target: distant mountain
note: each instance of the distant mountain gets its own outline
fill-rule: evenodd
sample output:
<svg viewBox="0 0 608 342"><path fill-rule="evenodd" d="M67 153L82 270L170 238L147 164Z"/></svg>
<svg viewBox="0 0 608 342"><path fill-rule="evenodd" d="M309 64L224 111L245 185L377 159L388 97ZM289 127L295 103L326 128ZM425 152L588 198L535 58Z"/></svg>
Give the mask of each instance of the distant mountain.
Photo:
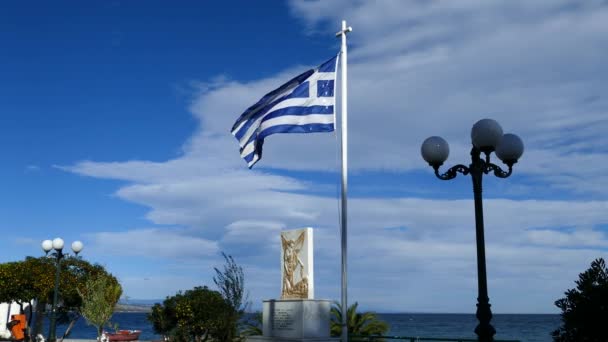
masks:
<svg viewBox="0 0 608 342"><path fill-rule="evenodd" d="M118 303L115 308L114 312L150 312L153 305L154 304L132 304Z"/></svg>
<svg viewBox="0 0 608 342"><path fill-rule="evenodd" d="M115 308L114 312L150 312L152 307L152 305L130 305L118 303Z"/></svg>
<svg viewBox="0 0 608 342"><path fill-rule="evenodd" d="M122 299L118 302L121 304L130 305L148 305L152 306L156 303L161 303L165 300L163 299L133 299L129 298L128 300Z"/></svg>

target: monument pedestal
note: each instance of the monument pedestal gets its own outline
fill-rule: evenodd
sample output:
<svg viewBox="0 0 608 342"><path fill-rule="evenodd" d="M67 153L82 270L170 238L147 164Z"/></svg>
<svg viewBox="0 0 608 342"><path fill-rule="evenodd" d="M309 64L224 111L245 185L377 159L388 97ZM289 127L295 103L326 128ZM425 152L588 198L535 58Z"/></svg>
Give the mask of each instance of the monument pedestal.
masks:
<svg viewBox="0 0 608 342"><path fill-rule="evenodd" d="M305 341L318 342L330 341L334 342L339 339L330 337L330 317L331 301L327 300L299 299L287 300L265 300L263 303L263 336L254 336L248 337L248 341L263 342L270 341L301 342Z"/></svg>

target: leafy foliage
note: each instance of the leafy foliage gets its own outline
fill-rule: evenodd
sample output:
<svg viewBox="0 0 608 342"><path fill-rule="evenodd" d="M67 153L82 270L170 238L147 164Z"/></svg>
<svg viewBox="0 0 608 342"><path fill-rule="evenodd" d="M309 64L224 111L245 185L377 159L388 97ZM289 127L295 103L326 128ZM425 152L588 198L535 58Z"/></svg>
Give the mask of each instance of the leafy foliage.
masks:
<svg viewBox="0 0 608 342"><path fill-rule="evenodd" d="M262 325L263 325L263 313L258 311L254 313L247 319L244 322L243 328L240 335L247 336L251 336L262 335L263 333Z"/></svg>
<svg viewBox="0 0 608 342"><path fill-rule="evenodd" d="M176 322L174 310L174 305L171 300L172 297L167 297L162 305L159 303L154 304L151 310L147 315L147 318L152 324L154 332L164 337L164 338L168 338L171 333L173 328L177 325Z"/></svg>
<svg viewBox="0 0 608 342"><path fill-rule="evenodd" d="M385 322L379 319L375 313L369 312L358 313L357 311L358 303L356 302L347 309L347 318L348 334L360 336L381 335L385 334L389 329L389 325ZM334 302L331 311L330 331L332 337L337 337L341 336L342 330L342 313L343 313L340 303Z"/></svg>
<svg viewBox="0 0 608 342"><path fill-rule="evenodd" d="M219 290L215 291L205 286L192 289L166 298L162 304L156 303L147 317L152 324L156 333L173 342L192 341L201 342L210 338L216 341L223 342L232 341L237 337L238 325L248 305L244 289L244 274L242 268L238 266L232 257L222 253L226 262L222 269L214 268L216 274L213 279Z"/></svg>
<svg viewBox="0 0 608 342"><path fill-rule="evenodd" d="M230 341L237 336L238 326L240 321L243 316L248 305L247 298L245 291L244 273L241 267L237 265L232 256L227 256L224 252L222 254L226 262L222 270L214 268L216 274L213 279L221 294L228 305L228 311L226 311L222 321L224 325L222 330L222 335L216 337L221 341Z"/></svg>
<svg viewBox="0 0 608 342"><path fill-rule="evenodd" d="M36 308L36 326L31 335L35 336L41 332L42 326L43 311L47 304L52 302L54 287L56 267L56 262L54 258L44 257L34 258L28 256L25 260L0 264L0 302L6 302L15 301L22 304L35 298L38 304ZM59 298L57 310L58 315L57 324L71 323L70 327L80 317L79 310L82 304L82 300L77 291L84 289L86 280L90 277L95 277L100 274L108 274L103 266L92 264L79 258L65 256L60 263L61 273L59 287ZM69 334L69 329L65 334Z"/></svg>
<svg viewBox="0 0 608 342"><path fill-rule="evenodd" d="M583 273L579 274L579 278L576 282L576 289L570 289L565 292L565 297L556 301L555 305L562 310L562 326L552 333L553 340L557 342L603 342L608 341L608 330L605 323L608 322L608 270L603 259L600 258L593 261L590 268Z"/></svg>
<svg viewBox="0 0 608 342"><path fill-rule="evenodd" d="M46 299L51 297L54 286L54 274L55 267L52 260L45 258L28 258L24 261L12 262L0 264L0 302L6 302L15 301L19 303L29 302L32 298L41 299Z"/></svg>
<svg viewBox="0 0 608 342"><path fill-rule="evenodd" d="M152 322L155 333L162 335L175 342L188 341L205 341L210 337L217 339L222 334L221 329L223 325L222 320L229 308L226 302L219 292L211 290L206 287L195 287L194 289L183 292L178 292L175 296L167 297L162 305L157 303L153 306L152 311L147 315L148 320Z"/></svg>
<svg viewBox="0 0 608 342"><path fill-rule="evenodd" d="M104 325L108 323L114 311L115 306L119 299L122 293L122 288L116 279L111 275L99 275L94 278L90 278L86 281L83 289L77 289L82 301L82 305L80 311L82 315L86 320L88 324L95 326L97 330L97 337L100 341Z"/></svg>

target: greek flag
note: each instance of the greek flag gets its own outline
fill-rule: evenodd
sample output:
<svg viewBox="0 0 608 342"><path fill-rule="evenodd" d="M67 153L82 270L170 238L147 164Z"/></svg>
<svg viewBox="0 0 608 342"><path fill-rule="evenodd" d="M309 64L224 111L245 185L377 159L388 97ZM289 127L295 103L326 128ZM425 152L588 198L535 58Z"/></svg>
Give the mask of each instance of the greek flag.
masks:
<svg viewBox="0 0 608 342"><path fill-rule="evenodd" d="M335 97L334 93L337 62L337 55L316 68L308 70L264 96L255 104L247 109L237 120L233 126L231 132L239 142L241 157L247 162L249 169L261 158L264 138L275 133L299 133L330 132L334 130L334 113Z"/></svg>

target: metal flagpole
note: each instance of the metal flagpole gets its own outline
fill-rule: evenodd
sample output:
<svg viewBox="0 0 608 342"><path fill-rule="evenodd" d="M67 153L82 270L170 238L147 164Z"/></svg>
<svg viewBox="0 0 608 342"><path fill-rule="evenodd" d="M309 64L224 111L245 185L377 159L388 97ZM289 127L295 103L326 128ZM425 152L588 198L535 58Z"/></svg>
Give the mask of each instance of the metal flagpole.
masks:
<svg viewBox="0 0 608 342"><path fill-rule="evenodd" d="M348 337L347 314L348 309L347 304L347 168L348 165L347 160L347 70L347 55L346 34L352 31L352 27L346 27L346 21L342 20L342 29L335 35L341 37L341 92L341 153L342 157L341 180L341 252L342 256L341 267L341 279L342 293L341 297L342 317L342 342L348 342Z"/></svg>

